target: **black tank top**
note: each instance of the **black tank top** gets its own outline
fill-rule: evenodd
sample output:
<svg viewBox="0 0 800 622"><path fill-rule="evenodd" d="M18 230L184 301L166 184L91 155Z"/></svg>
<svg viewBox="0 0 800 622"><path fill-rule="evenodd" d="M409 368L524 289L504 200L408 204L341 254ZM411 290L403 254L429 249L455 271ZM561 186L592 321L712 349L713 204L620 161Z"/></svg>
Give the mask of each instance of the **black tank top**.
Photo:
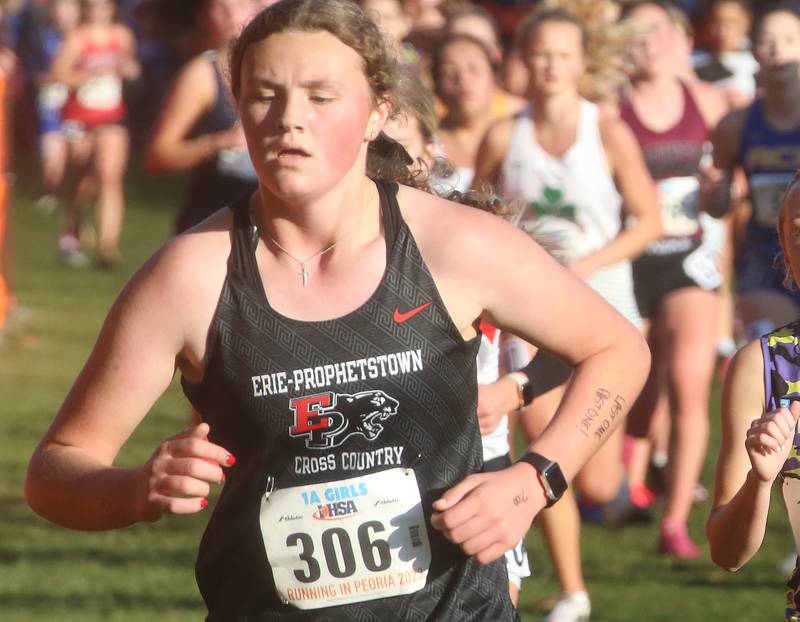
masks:
<svg viewBox="0 0 800 622"><path fill-rule="evenodd" d="M518 619L509 599L504 559L483 566L464 554L430 526L431 502L467 475L482 470L482 450L476 415L476 358L480 337L466 343L451 319L396 203L397 185L378 182L387 248L387 266L377 289L364 305L338 319L314 322L297 321L278 314L267 300L253 250L259 238L245 200L233 205L234 221L227 275L209 334L204 380L196 386L183 379L184 392L211 427L211 440L229 449L237 457L201 542L195 571L212 621L251 620L378 620L386 622L413 620L501 621ZM397 531L387 540L389 547L375 541L391 531L389 524L373 521L358 526L358 536L339 527L347 518L366 511L364 499L375 505L392 503L395 490L381 490L382 498L367 497L367 483L340 483L355 478L383 477L400 471L415 475L424 519L410 536L416 547L426 536L432 553L427 579L415 593L311 609L299 609L294 605L307 599L331 597L331 602L345 593L401 583L405 577L386 564ZM275 556L266 552L266 542L287 522L295 533L278 542L303 586L276 594ZM313 510L313 519L290 510L263 524L262 508L281 494L302 498ZM320 569L327 569L338 579L319 584ZM366 563L368 577L350 581L356 564L361 573Z"/></svg>

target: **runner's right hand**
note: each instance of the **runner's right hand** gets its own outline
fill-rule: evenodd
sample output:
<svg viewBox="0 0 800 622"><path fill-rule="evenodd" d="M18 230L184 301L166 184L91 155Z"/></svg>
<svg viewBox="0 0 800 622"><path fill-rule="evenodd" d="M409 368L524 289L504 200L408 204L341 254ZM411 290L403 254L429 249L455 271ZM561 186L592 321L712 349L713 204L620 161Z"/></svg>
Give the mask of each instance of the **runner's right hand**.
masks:
<svg viewBox="0 0 800 622"><path fill-rule="evenodd" d="M235 465L235 458L225 449L208 441L209 424L202 423L164 441L140 470L143 492L142 520L155 521L165 513L180 514L196 513L206 507L211 483L222 483L225 479L223 468Z"/></svg>
<svg viewBox="0 0 800 622"><path fill-rule="evenodd" d="M745 444L753 471L762 482L773 482L780 472L792 448L797 421L800 416L800 402L792 401L789 408L783 408L765 413L760 417L752 422L746 436Z"/></svg>

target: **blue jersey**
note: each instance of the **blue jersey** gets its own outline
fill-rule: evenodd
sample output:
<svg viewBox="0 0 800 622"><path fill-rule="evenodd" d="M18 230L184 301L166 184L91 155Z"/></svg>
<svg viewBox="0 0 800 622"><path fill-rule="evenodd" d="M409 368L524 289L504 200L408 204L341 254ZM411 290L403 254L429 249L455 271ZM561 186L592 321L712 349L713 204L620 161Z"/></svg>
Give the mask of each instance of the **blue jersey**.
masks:
<svg viewBox="0 0 800 622"><path fill-rule="evenodd" d="M743 290L762 288L783 289L782 283L784 270L780 257L781 251L776 229L778 212L782 197L795 172L800 168L800 127L787 131L779 131L770 126L764 116L763 100L758 99L749 107L742 135L739 156L739 163L747 176L752 213L746 229L737 269L738 289Z"/></svg>

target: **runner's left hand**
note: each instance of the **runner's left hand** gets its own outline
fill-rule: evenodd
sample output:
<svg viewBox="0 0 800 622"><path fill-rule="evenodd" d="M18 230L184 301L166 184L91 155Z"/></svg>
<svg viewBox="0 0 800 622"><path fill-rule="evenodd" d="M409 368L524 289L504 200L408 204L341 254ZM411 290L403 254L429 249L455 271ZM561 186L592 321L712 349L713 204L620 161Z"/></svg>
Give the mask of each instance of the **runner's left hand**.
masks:
<svg viewBox="0 0 800 622"><path fill-rule="evenodd" d="M431 521L433 527L443 532L450 541L460 546L463 551L485 564L494 561L516 545L529 529L534 518L545 505L545 496L533 467L522 463L497 472L471 475L447 491L433 503L434 512Z"/></svg>

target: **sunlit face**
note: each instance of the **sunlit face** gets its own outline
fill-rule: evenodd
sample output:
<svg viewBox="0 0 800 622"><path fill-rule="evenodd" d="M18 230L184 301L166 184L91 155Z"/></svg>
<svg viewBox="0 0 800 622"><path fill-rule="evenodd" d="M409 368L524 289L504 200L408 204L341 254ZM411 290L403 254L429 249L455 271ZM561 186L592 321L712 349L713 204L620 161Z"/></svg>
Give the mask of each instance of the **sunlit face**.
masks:
<svg viewBox="0 0 800 622"><path fill-rule="evenodd" d="M655 77L675 72L675 61L678 33L675 25L665 10L658 6L645 4L632 11L629 17L636 25L638 34L634 41L632 48L632 57L637 75L644 77Z"/></svg>
<svg viewBox="0 0 800 622"><path fill-rule="evenodd" d="M77 0L53 0L49 7L50 20L62 31L67 32L76 26L80 19L80 9Z"/></svg>
<svg viewBox="0 0 800 622"><path fill-rule="evenodd" d="M448 23L448 34L454 35L461 34L470 36L482 42L492 53L496 62L501 61L500 45L493 27L488 21L477 15L465 15Z"/></svg>
<svg viewBox="0 0 800 622"><path fill-rule="evenodd" d="M418 120L412 116L401 115L387 121L384 127L384 132L393 139L401 144L415 162L409 168L415 170L420 167L420 162L429 168L433 164L434 146L425 139Z"/></svg>
<svg viewBox="0 0 800 622"><path fill-rule="evenodd" d="M412 25L410 18L404 11L400 0L363 0L362 7L365 13L376 23L387 38L394 45L399 44L410 33Z"/></svg>
<svg viewBox="0 0 800 622"><path fill-rule="evenodd" d="M759 31L756 36L755 54L761 66L763 79L766 87L783 85L798 79L798 66L800 66L800 19L791 13L781 11L770 14L764 18Z"/></svg>
<svg viewBox="0 0 800 622"><path fill-rule="evenodd" d="M373 106L370 87L365 76L361 57L329 32L312 32L286 32L273 35L248 47L242 60L239 110L250 154L262 185L272 194L287 201L308 199L324 194L349 174L364 174L368 139L371 133L380 131L386 116L386 104Z"/></svg>
<svg viewBox="0 0 800 622"><path fill-rule="evenodd" d="M717 51L724 52L741 50L750 27L750 17L746 10L737 2L719 2L714 7L711 14L709 24L709 34L712 44Z"/></svg>
<svg viewBox="0 0 800 622"><path fill-rule="evenodd" d="M214 40L208 43L214 47L231 39L239 34L243 28L256 13L271 3L265 0L208 0L203 18L207 35Z"/></svg>
<svg viewBox="0 0 800 622"><path fill-rule="evenodd" d="M566 22L543 22L532 32L526 47L524 61L530 73L530 83L535 92L553 94L566 91L572 92L577 91L579 81L585 70L584 56L582 46L582 33L576 25Z"/></svg>
<svg viewBox="0 0 800 622"><path fill-rule="evenodd" d="M93 24L104 24L113 22L115 11L115 6L112 0L84 0L82 8L83 12L83 19L86 23Z"/></svg>
<svg viewBox="0 0 800 622"><path fill-rule="evenodd" d="M782 234L780 242L784 255L784 259L794 277L795 282L800 286L798 279L800 275L800 183L795 182L789 190L781 206Z"/></svg>
<svg viewBox="0 0 800 622"><path fill-rule="evenodd" d="M493 70L485 51L473 42L460 40L449 44L441 53L441 62L438 90L447 108L460 116L471 117L485 113L490 110L495 86Z"/></svg>

